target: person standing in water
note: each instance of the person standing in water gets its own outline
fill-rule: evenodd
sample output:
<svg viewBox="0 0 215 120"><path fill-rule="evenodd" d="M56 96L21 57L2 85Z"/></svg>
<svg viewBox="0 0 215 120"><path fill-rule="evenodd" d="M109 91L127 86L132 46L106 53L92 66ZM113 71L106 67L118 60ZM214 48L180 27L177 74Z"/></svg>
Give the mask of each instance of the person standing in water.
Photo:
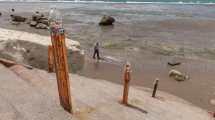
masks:
<svg viewBox="0 0 215 120"><path fill-rule="evenodd" d="M99 43L97 41L94 47L94 50L93 59L95 59L97 55L97 58L99 61L101 58L100 59L99 48Z"/></svg>

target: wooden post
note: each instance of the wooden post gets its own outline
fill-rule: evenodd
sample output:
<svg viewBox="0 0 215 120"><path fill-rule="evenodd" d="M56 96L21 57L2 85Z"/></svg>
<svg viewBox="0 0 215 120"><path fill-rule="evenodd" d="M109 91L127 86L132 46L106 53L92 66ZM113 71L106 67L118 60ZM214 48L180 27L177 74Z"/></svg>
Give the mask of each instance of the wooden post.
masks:
<svg viewBox="0 0 215 120"><path fill-rule="evenodd" d="M131 77L130 73L131 73L130 69L130 65L127 63L125 67L124 76L124 85L123 98L122 103L126 105L128 105L128 98L129 88L129 84Z"/></svg>
<svg viewBox="0 0 215 120"><path fill-rule="evenodd" d="M59 96L60 100L60 103L65 110L71 113L73 112L72 110L72 106L70 92L70 86L69 79L68 68L67 55L67 51L65 42L65 38L64 29L60 28L55 29L54 27L52 30L51 28L51 40L53 48L54 58L55 64L55 68L57 80Z"/></svg>
<svg viewBox="0 0 215 120"><path fill-rule="evenodd" d="M152 97L155 97L156 96L156 92L158 87L159 79L156 79L154 83L154 87L152 95Z"/></svg>
<svg viewBox="0 0 215 120"><path fill-rule="evenodd" d="M52 45L49 45L48 48L48 71L50 72L54 72L54 60L53 49Z"/></svg>

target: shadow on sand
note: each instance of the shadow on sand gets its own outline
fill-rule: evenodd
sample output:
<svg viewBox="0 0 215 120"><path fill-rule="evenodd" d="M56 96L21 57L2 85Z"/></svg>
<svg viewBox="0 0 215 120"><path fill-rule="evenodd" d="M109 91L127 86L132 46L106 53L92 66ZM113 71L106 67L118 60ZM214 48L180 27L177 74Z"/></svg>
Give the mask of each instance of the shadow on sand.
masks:
<svg viewBox="0 0 215 120"><path fill-rule="evenodd" d="M129 104L125 106L128 107L138 111L145 114L149 113L145 110L141 108L131 104Z"/></svg>

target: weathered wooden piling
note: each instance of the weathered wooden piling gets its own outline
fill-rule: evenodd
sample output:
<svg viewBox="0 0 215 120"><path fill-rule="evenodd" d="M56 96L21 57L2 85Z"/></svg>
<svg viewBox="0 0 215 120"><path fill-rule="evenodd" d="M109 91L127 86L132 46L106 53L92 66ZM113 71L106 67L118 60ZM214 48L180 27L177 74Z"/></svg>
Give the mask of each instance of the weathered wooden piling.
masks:
<svg viewBox="0 0 215 120"><path fill-rule="evenodd" d="M49 45L48 48L48 71L50 72L54 72L54 60L53 49L52 45Z"/></svg>
<svg viewBox="0 0 215 120"><path fill-rule="evenodd" d="M156 95L157 89L158 87L159 79L156 79L154 83L154 87L152 95L152 97L155 97Z"/></svg>
<svg viewBox="0 0 215 120"><path fill-rule="evenodd" d="M72 110L72 105L70 93L70 85L69 81L68 66L67 55L67 51L65 41L65 36L64 29L60 28L55 29L54 27L51 31L51 39L53 50L54 60L56 76L57 76L58 91L59 93L60 103L66 111L70 112L70 113L74 112Z"/></svg>
<svg viewBox="0 0 215 120"><path fill-rule="evenodd" d="M124 83L123 98L122 103L126 105L128 105L128 99L129 89L129 85L131 78L131 77L130 73L131 75L130 64L127 63L125 66L124 75Z"/></svg>

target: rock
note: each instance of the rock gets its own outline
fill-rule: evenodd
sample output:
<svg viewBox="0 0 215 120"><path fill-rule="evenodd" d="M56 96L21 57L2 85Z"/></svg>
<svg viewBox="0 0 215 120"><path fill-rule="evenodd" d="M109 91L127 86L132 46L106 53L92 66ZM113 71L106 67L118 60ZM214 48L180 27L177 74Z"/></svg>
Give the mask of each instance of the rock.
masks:
<svg viewBox="0 0 215 120"><path fill-rule="evenodd" d="M169 77L171 77L178 81L184 81L190 78L188 76L183 74L180 72L176 70L172 69L173 70L169 71Z"/></svg>
<svg viewBox="0 0 215 120"><path fill-rule="evenodd" d="M42 23L38 23L36 26L37 29L47 29L48 27L48 26Z"/></svg>
<svg viewBox="0 0 215 120"><path fill-rule="evenodd" d="M170 77L178 75L179 76L183 75L182 74L182 73L176 70L172 69L169 73L169 75Z"/></svg>
<svg viewBox="0 0 215 120"><path fill-rule="evenodd" d="M32 15L32 20L35 21L39 22L40 20L45 19L49 19L43 16L45 15L38 13L40 12L35 12L37 13Z"/></svg>
<svg viewBox="0 0 215 120"><path fill-rule="evenodd" d="M173 61L167 63L169 64L167 65L172 66L176 66L181 64L181 62Z"/></svg>
<svg viewBox="0 0 215 120"><path fill-rule="evenodd" d="M33 21L37 21L41 19L40 18L43 16L41 14L37 13L32 15L32 19Z"/></svg>
<svg viewBox="0 0 215 120"><path fill-rule="evenodd" d="M2 13L0 11L0 16L2 16Z"/></svg>
<svg viewBox="0 0 215 120"><path fill-rule="evenodd" d="M99 23L99 25L103 26L114 25L112 24L116 21L115 20L113 17L105 15L105 17L104 15Z"/></svg>
<svg viewBox="0 0 215 120"><path fill-rule="evenodd" d="M40 23L44 24L48 26L49 24L48 18L46 17L42 14L40 14L37 10L36 14L32 15L32 20L38 22L36 23Z"/></svg>
<svg viewBox="0 0 215 120"><path fill-rule="evenodd" d="M43 18L38 21L38 22L46 25L49 26L49 22L48 19L44 18Z"/></svg>
<svg viewBox="0 0 215 120"><path fill-rule="evenodd" d="M13 8L10 10L13 12L15 12L15 9Z"/></svg>
<svg viewBox="0 0 215 120"><path fill-rule="evenodd" d="M30 21L30 24L28 24L32 27L36 27L38 23L35 21Z"/></svg>
<svg viewBox="0 0 215 120"><path fill-rule="evenodd" d="M27 18L17 15L11 15L12 21L19 22L25 22Z"/></svg>

